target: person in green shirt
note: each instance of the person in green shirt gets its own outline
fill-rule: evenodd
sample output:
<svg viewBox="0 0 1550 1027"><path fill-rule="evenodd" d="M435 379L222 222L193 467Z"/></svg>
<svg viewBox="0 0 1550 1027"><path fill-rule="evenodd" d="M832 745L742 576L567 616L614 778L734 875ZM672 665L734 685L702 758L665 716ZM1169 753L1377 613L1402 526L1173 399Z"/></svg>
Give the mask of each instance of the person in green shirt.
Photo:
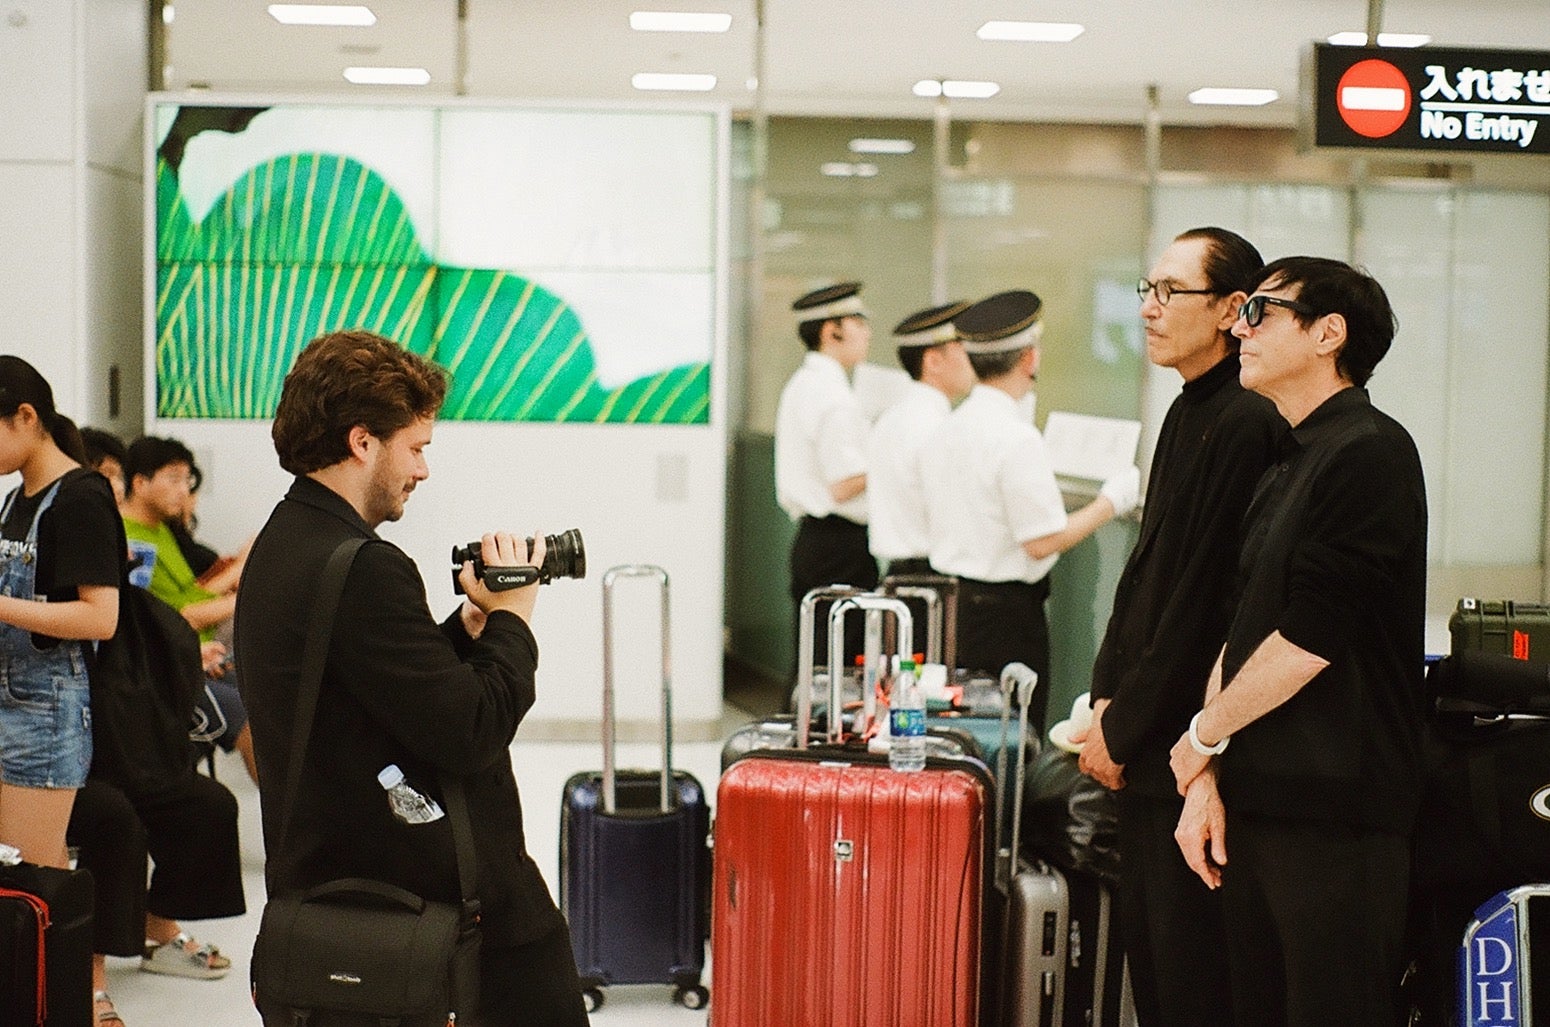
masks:
<svg viewBox="0 0 1550 1027"><path fill-rule="evenodd" d="M129 546L131 563L130 580L179 611L206 644L207 684L197 710L194 737L240 753L251 777L258 781L246 713L235 683L235 668L223 657L230 649L230 623L236 600L235 583L225 592L215 592L201 584L178 544L170 523L183 517L195 477L193 453L176 439L146 436L129 444L125 463L126 495L120 509ZM210 642L224 647L210 659Z"/></svg>

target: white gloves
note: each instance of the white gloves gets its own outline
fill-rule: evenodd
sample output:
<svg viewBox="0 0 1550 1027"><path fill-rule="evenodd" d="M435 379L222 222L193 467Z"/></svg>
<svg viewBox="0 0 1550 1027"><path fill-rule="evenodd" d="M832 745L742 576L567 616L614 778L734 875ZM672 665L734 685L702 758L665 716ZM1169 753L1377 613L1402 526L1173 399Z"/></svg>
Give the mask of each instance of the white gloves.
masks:
<svg viewBox="0 0 1550 1027"><path fill-rule="evenodd" d="M1109 499L1114 508L1114 516L1118 518L1128 515L1138 505L1140 484L1139 467L1132 465L1112 475L1104 481L1100 489L1100 495Z"/></svg>

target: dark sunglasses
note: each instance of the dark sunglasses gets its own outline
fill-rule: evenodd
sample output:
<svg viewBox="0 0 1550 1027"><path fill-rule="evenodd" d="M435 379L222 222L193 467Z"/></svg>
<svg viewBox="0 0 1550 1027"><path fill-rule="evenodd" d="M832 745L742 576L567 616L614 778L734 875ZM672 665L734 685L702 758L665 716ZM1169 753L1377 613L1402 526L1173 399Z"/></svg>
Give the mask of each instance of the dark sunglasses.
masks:
<svg viewBox="0 0 1550 1027"><path fill-rule="evenodd" d="M1261 294L1256 294L1239 307L1239 316L1250 327L1257 327L1263 322L1266 306L1283 307L1305 316L1311 317L1316 313L1314 308L1299 302Z"/></svg>

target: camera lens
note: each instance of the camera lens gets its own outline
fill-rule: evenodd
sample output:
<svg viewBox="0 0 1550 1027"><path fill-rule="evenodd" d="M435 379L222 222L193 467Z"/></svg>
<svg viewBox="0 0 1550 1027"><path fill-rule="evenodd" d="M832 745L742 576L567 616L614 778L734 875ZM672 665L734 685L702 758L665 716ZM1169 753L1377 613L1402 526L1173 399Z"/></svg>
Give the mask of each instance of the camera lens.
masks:
<svg viewBox="0 0 1550 1027"><path fill-rule="evenodd" d="M546 552L541 568L542 580L546 582L555 577L584 578L586 571L586 560L583 540L579 529L572 528L557 535L548 535L544 537Z"/></svg>

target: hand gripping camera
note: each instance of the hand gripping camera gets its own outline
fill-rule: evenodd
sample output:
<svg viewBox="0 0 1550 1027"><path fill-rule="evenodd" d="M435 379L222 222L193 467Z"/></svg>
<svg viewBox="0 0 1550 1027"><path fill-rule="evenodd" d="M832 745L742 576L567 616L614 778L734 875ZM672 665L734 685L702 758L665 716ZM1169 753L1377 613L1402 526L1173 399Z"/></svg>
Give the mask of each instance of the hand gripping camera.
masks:
<svg viewBox="0 0 1550 1027"><path fill-rule="evenodd" d="M585 578L586 558L583 540L579 529L572 528L557 535L544 535L546 552L541 566L489 567L482 561L482 543L476 540L461 546L454 546L451 553L453 588L456 595L464 592L458 576L463 562L470 562L474 572L491 591L502 591L526 586L536 582L547 584L557 577ZM534 552L534 539L526 538L528 560Z"/></svg>

